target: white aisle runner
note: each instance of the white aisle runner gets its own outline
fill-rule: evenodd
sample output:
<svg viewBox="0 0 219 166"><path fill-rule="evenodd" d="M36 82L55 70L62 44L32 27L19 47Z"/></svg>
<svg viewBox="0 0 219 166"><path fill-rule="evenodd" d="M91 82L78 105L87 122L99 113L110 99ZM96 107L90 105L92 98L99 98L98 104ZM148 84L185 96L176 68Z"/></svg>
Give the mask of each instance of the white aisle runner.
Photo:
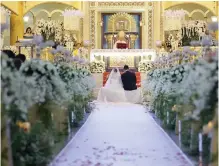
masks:
<svg viewBox="0 0 219 166"><path fill-rule="evenodd" d="M127 104L98 104L96 109L90 116L85 124L52 164L52 166L188 166L192 165L176 145L167 136L151 117L148 113L145 113L145 109L141 105Z"/></svg>

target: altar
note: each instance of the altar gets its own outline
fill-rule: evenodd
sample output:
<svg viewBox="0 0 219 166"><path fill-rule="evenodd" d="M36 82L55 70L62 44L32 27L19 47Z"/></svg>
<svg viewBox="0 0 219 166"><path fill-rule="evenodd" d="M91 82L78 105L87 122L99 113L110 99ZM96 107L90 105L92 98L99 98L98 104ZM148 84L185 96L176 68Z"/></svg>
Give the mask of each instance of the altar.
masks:
<svg viewBox="0 0 219 166"><path fill-rule="evenodd" d="M154 61L156 57L156 51L152 49L92 49L90 53L90 59L91 63L94 61L100 61L105 63L105 69L108 71L112 69L113 68L117 67L121 69L124 65L128 65L131 69L137 70L139 62L143 60Z"/></svg>

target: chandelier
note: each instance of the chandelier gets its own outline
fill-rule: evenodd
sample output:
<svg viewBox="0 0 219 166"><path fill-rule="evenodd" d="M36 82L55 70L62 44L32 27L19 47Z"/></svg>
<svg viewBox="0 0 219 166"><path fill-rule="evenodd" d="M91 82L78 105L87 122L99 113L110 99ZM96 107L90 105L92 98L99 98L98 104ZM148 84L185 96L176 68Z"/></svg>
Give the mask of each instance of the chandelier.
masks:
<svg viewBox="0 0 219 166"><path fill-rule="evenodd" d="M85 15L79 10L71 9L66 9L62 12L62 16L75 16L81 18Z"/></svg>
<svg viewBox="0 0 219 166"><path fill-rule="evenodd" d="M64 29L66 30L75 31L79 31L80 29L80 19L85 15L79 10L71 9L67 9L62 12L62 16L64 16Z"/></svg>
<svg viewBox="0 0 219 166"><path fill-rule="evenodd" d="M182 9L180 10L168 10L164 11L164 17L169 18L180 18L178 19L183 18L184 18L186 14L186 11Z"/></svg>

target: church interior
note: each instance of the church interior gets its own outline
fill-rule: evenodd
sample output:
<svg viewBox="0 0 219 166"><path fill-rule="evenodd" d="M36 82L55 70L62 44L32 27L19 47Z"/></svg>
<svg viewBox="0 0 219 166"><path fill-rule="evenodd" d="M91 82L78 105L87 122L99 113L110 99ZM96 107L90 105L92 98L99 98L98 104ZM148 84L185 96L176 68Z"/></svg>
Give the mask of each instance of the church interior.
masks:
<svg viewBox="0 0 219 166"><path fill-rule="evenodd" d="M6 11L11 13L8 15L2 13L2 22L9 22L9 27L2 35L2 48L13 48L19 52L25 54L29 59L34 58L36 54L33 47L22 47L22 43L32 38L33 34L42 34L46 40L53 40L62 45L72 52L74 56L79 56L77 43L81 47L87 49L82 57L91 63L90 69L95 76L101 87L110 70L115 67L122 68L126 64L136 72L143 73L147 71L146 63L154 60L158 57L175 50L179 50L184 46L188 46L190 42L197 39L200 40L207 30L207 23L218 20L218 2L215 1L190 3L186 2L174 2L170 1L156 2L146 2L142 1L136 2L82 2L78 1L70 2L39 2L35 1L13 2L5 2L1 2L2 10ZM119 38L119 33L124 42L127 43L127 50L114 49L114 46ZM53 60L47 48L41 58L47 60ZM105 73L104 77L98 73ZM28 36L28 30L30 30L30 35ZM212 35L216 38L217 34ZM196 49L202 48L198 46ZM141 79L139 77L139 85ZM123 34L118 32L124 32Z"/></svg>
<svg viewBox="0 0 219 166"><path fill-rule="evenodd" d="M32 110L29 116L34 116L28 120L24 120L17 125L21 128L29 129L29 122L33 123L37 123L36 119L40 117L35 113L41 109L45 111L50 109L55 109L66 110L64 114L59 113L49 116L52 123L52 119L59 121L57 127L59 131L64 130L62 122L66 120L67 108L72 107L77 107L77 102L83 103L78 105L78 110L89 107L90 93L88 96L88 91L92 89L93 98L97 98L100 88L104 86L112 69L117 68L122 74L124 65L128 65L131 71L136 74L138 88L141 88L145 81L153 78L149 74L152 70L159 69L163 72L178 65L187 64L191 64L201 58L206 59L205 54L213 54L218 48L218 37L219 1L1 1L1 50L9 50L18 55L25 55L27 65L20 64L19 68L28 78L30 73L26 71L27 67L34 71L38 64L31 61L34 59L39 59L48 65L62 61L67 62L72 62L74 67L68 70L73 73L77 70L79 76L81 71L91 73L86 81L82 80L78 86L82 86L84 82L89 87L84 98L76 97L73 105L69 105L64 109L61 107L57 108L47 107L49 102L42 106L37 106L34 102L35 98L30 101L26 98L18 97L18 101L23 102L22 108ZM26 164L22 165L17 161L19 157L15 155L12 148L16 149L19 144L7 148L6 158L4 162L9 166L33 166ZM198 143L199 138L197 135L195 145L191 144L194 140L190 139L190 146L189 148L195 157L199 156ZM180 123L186 129L183 138L187 130L189 132L199 133L200 123L194 123L189 127ZM177 113L173 115L159 114L155 111L157 116L168 116L168 120L174 116L174 127L179 128L178 120L181 114ZM61 86L52 84L39 93L40 97L45 93L45 101L49 98L50 101L56 97L47 97L51 94L47 90L52 87ZM164 91L155 96L159 96L159 102L154 105L159 109L158 105L165 100ZM201 126L214 124L216 116L215 114L211 119L204 122ZM5 135L2 141L7 145L14 139ZM13 101L3 97L3 104L12 102ZM215 146L216 135L210 138ZM24 157L24 150L19 150L25 160L29 157ZM89 82L91 75L94 80L95 84ZM144 96L153 94L145 90ZM183 105L179 101L179 104L173 104L175 109L179 105ZM183 111L193 109L185 106ZM210 143L208 148L215 152L215 147L210 148ZM24 103L32 103L31 108ZM203 138L202 142L208 140L207 136ZM216 166L215 162L207 166ZM17 77L11 74L10 79ZM73 114L69 113L69 117L73 118ZM10 106L8 107L4 106L3 109L7 110ZM77 86L68 88L77 89ZM85 95L85 91L79 93ZM78 113L77 116L85 116ZM158 81L159 77L153 80ZM17 88L14 82L13 87ZM24 83L30 86L31 83ZM9 84L5 82L5 87ZM7 130L7 120L5 120ZM28 138L30 143L32 138ZM205 51L205 45L208 45ZM52 67L46 71L52 70ZM11 128L12 131L17 129ZM194 86L187 85L192 88ZM195 98L195 94L191 99ZM69 130L72 128L67 126Z"/></svg>

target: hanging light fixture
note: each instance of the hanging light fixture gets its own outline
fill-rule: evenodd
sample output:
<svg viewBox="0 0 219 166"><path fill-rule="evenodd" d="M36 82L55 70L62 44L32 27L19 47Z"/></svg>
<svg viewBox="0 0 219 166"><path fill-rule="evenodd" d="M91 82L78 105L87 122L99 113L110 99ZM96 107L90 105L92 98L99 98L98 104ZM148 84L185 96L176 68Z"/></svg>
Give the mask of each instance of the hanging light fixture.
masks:
<svg viewBox="0 0 219 166"><path fill-rule="evenodd" d="M212 16L211 18L212 22L217 22L218 20L217 16Z"/></svg>
<svg viewBox="0 0 219 166"><path fill-rule="evenodd" d="M28 22L29 21L29 17L28 16L24 16L23 18L24 22Z"/></svg>
<svg viewBox="0 0 219 166"><path fill-rule="evenodd" d="M64 29L67 30L72 30L79 31L80 29L80 18L83 18L84 14L79 10L71 9L66 9L66 10L62 12L62 16L64 16Z"/></svg>

